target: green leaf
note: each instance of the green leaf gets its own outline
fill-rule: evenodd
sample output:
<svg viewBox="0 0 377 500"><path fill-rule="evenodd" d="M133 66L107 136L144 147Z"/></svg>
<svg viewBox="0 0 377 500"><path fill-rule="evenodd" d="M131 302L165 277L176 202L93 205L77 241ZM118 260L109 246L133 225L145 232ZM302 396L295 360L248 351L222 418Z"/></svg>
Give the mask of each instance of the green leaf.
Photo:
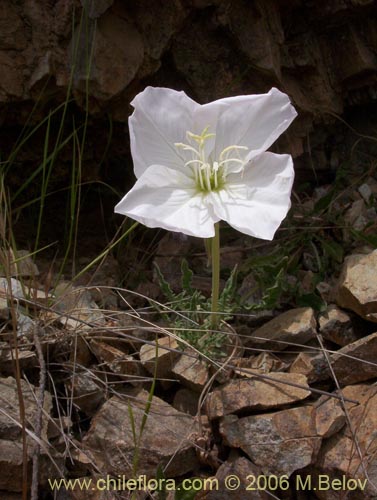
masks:
<svg viewBox="0 0 377 500"><path fill-rule="evenodd" d="M174 500L194 500L198 492L196 489L186 490L188 489L177 489L175 492Z"/></svg>
<svg viewBox="0 0 377 500"><path fill-rule="evenodd" d="M372 234L368 235L360 231L350 228L351 233L357 240L361 240L368 243L369 244L374 247L377 248L377 236Z"/></svg>
<svg viewBox="0 0 377 500"><path fill-rule="evenodd" d="M193 275L193 271L189 268L188 263L186 259L182 259L181 265L182 281L182 289L190 295L193 293L192 284Z"/></svg>
<svg viewBox="0 0 377 500"><path fill-rule="evenodd" d="M165 279L158 265L155 262L155 267L157 274L158 281L162 292L167 298L168 300L173 301L177 298L176 297L169 284Z"/></svg>
<svg viewBox="0 0 377 500"><path fill-rule="evenodd" d="M315 293L307 293L309 294L304 294L297 298L297 305L300 307L310 307L319 312L326 310L327 305L325 301L318 295Z"/></svg>
<svg viewBox="0 0 377 500"><path fill-rule="evenodd" d="M344 251L342 246L334 241L328 240L326 240L317 236L317 238L320 242L325 253L338 263L342 263L343 261L344 255Z"/></svg>

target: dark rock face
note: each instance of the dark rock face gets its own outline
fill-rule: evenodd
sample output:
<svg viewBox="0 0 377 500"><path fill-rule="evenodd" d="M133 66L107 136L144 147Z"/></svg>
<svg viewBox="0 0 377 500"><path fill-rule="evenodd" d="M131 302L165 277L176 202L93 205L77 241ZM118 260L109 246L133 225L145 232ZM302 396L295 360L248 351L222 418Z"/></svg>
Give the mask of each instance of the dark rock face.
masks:
<svg viewBox="0 0 377 500"><path fill-rule="evenodd" d="M356 140L334 115L339 115L364 134L372 135L376 125L370 107L376 101L377 49L377 4L376 0L342 1L234 0L140 0L136 2L117 0L59 0L47 3L30 0L3 0L0 11L0 149L3 161L8 158L26 123L34 128L51 114L51 135L59 130L61 114L55 112L57 107L69 102L65 120L71 130L65 130L60 139L69 141L56 159L50 187L52 192L67 188L72 162L72 127L78 130L87 115L85 146L82 156L82 182L103 181L124 192L133 178L128 145L126 123L132 109L129 103L135 95L149 85L182 89L199 102L203 103L230 95L260 93L275 86L288 94L299 113L299 117L273 148L278 152L290 152L295 159L296 172L311 180L313 167L327 182L343 159L348 159ZM9 188L16 191L40 165L46 136L43 126L14 156L7 180ZM62 204L62 199L54 197L46 211L54 214ZM104 211L110 214L117 197L111 196L104 201ZM94 212L91 200L81 213ZM358 105L368 105L368 119ZM39 190L28 194L28 199L38 196ZM60 240L59 230L52 238ZM62 224L56 221L53 231Z"/></svg>
<svg viewBox="0 0 377 500"><path fill-rule="evenodd" d="M51 90L57 93L68 88L71 77L74 92L78 95L86 90L83 84L88 76L90 97L94 98L99 110L115 112L119 120L127 119L129 99L152 78L161 85L173 82L163 82L167 56L173 66L169 68L176 77L175 86L181 88L183 79L189 92L202 102L232 94L261 92L273 85L288 93L301 112L311 116L342 112L345 106L361 100L363 91L367 102L375 98L374 84L377 71L376 46L376 21L372 18L377 9L376 1L332 2L314 2L274 0L250 2L245 0L225 1L145 1L125 3L119 0L98 2L61 0L53 3L48 10L42 3L25 0L17 3L5 0L0 11L0 65L3 76L0 83L0 102L5 103L35 99L37 90L46 78L52 77Z"/></svg>

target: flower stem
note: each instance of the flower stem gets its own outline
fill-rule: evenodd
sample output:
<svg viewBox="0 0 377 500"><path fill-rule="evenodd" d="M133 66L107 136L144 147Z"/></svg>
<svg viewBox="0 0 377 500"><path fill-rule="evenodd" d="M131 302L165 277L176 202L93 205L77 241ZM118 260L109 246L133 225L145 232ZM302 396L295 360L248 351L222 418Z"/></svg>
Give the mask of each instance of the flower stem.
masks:
<svg viewBox="0 0 377 500"><path fill-rule="evenodd" d="M220 277L220 230L219 223L215 223L215 235L211 241L211 249L212 271L212 293L211 316L211 327L213 330L217 330L219 325L218 306L219 293Z"/></svg>

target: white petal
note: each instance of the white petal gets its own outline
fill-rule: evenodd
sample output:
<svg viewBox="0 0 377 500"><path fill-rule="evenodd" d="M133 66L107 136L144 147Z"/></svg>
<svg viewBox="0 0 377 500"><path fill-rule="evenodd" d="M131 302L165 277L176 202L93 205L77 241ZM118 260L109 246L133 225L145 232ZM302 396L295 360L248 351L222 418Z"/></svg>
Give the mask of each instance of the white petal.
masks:
<svg viewBox="0 0 377 500"><path fill-rule="evenodd" d="M193 179L178 171L159 165L151 165L141 176L133 187L115 207L115 212L125 215L142 223L148 227L153 228L157 227L198 237L206 238L214 236L214 223L220 219L215 216L212 207L208 207L203 196L198 194Z"/></svg>
<svg viewBox="0 0 377 500"><path fill-rule="evenodd" d="M238 96L221 99L202 106L195 111L195 123L198 129L205 123L210 126L210 131L216 133L216 143L214 153L216 159L224 148L231 145L238 145L247 146L252 153L247 156L251 158L268 149L273 143L289 126L297 114L287 95L274 88L266 94Z"/></svg>
<svg viewBox="0 0 377 500"><path fill-rule="evenodd" d="M144 91L138 94L131 103L135 109L129 120L129 125L131 144L131 149L136 177L140 177L149 166L157 164L164 165L170 168L183 168L184 162L184 155L173 145L178 142L186 142L186 131L193 131L193 112L201 106L191 99L184 93L165 88L159 88L147 87Z"/></svg>
<svg viewBox="0 0 377 500"><path fill-rule="evenodd" d="M252 161L248 169L237 174L230 174L227 179L227 188L217 193L212 193L211 197L215 214L220 218L226 221L234 228L244 233L261 239L272 240L275 233L290 208L290 198L294 175L292 159L290 155L278 155L270 153L263 153Z"/></svg>

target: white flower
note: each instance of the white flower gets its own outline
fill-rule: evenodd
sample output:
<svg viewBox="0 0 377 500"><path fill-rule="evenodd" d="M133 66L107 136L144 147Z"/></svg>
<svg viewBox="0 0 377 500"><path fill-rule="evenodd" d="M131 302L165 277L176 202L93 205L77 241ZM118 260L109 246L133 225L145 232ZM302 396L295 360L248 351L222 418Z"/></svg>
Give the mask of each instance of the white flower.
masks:
<svg viewBox="0 0 377 500"><path fill-rule="evenodd" d="M296 113L287 96L273 87L267 94L240 96L221 99L204 105L199 105L184 93L169 89L148 87L131 102L135 109L129 120L132 154L137 181L134 186L115 207L115 212L126 215L150 227L158 227L203 238L214 237L214 224L223 219L240 232L270 241L290 207L290 197L294 176L292 159L290 155L279 155L265 152L295 118Z"/></svg>

